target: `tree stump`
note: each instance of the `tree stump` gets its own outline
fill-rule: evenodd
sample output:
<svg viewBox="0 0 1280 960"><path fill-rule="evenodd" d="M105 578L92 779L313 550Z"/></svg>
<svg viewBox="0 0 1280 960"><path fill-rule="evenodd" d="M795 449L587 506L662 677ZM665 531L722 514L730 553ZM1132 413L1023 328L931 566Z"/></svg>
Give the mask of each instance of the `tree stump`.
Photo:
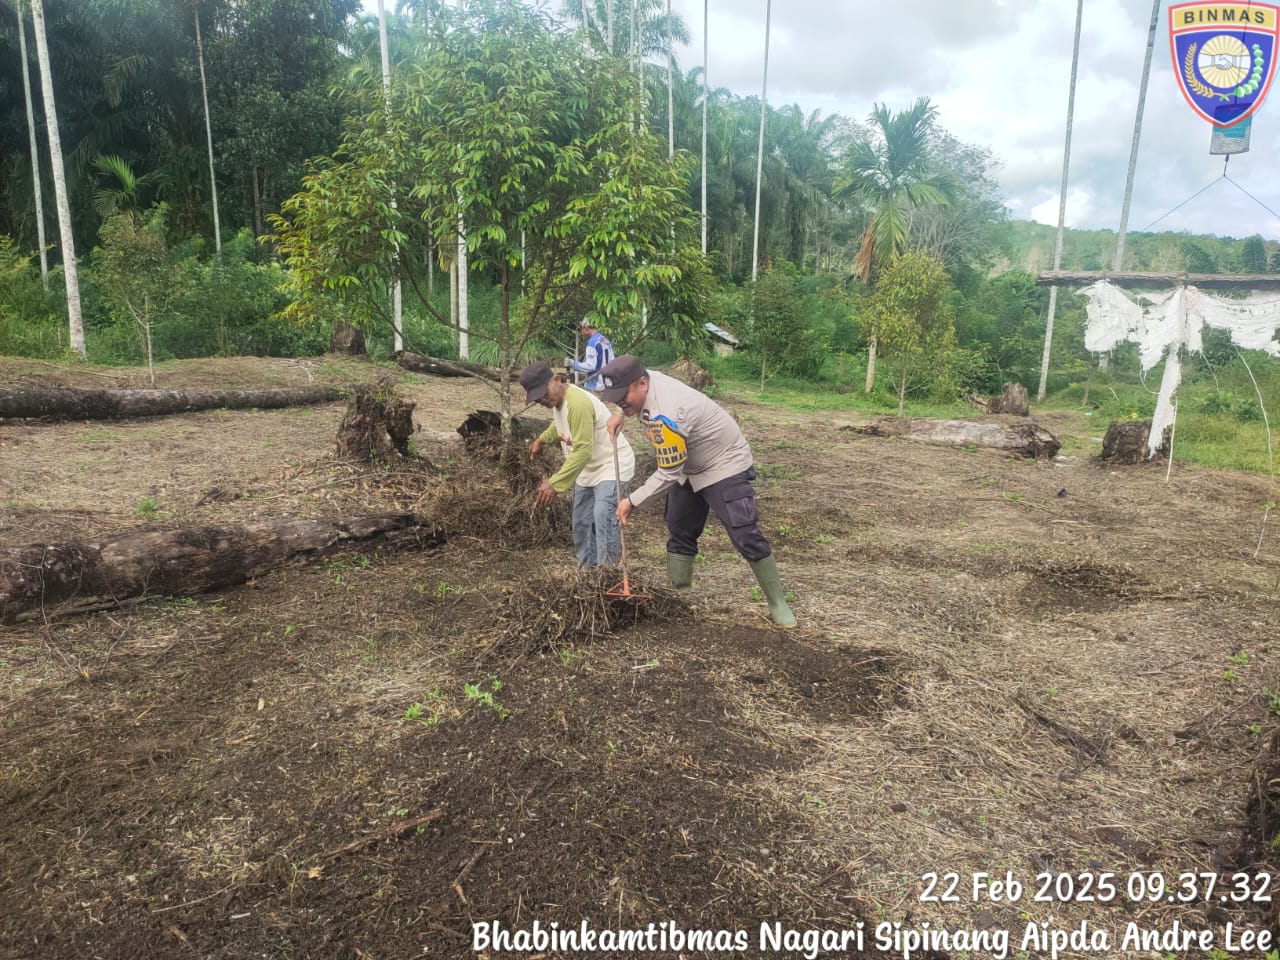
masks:
<svg viewBox="0 0 1280 960"><path fill-rule="evenodd" d="M497 461L507 445L503 437L501 416L497 411L479 410L469 413L464 421L456 429L468 454ZM545 419L512 417L510 428L511 441L526 442L539 436L552 422Z"/></svg>
<svg viewBox="0 0 1280 960"><path fill-rule="evenodd" d="M689 359L683 359L673 364L670 370L670 374L697 390L702 390L708 386L715 387L715 380L711 374Z"/></svg>
<svg viewBox="0 0 1280 960"><path fill-rule="evenodd" d="M330 353L349 356L366 356L365 338L363 332L355 326L340 321L336 321L331 336Z"/></svg>
<svg viewBox="0 0 1280 960"><path fill-rule="evenodd" d="M989 413L1000 413L1017 416L1029 416L1029 402L1028 393L1025 387L1017 383L1006 383L1002 395L991 398L987 407Z"/></svg>
<svg viewBox="0 0 1280 960"><path fill-rule="evenodd" d="M337 432L337 453L340 458L364 461L392 461L409 455L408 442L414 430L412 419L414 403L397 398L378 396L367 387L357 387Z"/></svg>
<svg viewBox="0 0 1280 960"><path fill-rule="evenodd" d="M1152 420L1114 420L1108 428L1104 437L1102 450L1099 457L1102 461L1121 464L1135 464L1151 459L1147 447ZM1167 454L1169 447L1170 431L1167 427L1155 454Z"/></svg>

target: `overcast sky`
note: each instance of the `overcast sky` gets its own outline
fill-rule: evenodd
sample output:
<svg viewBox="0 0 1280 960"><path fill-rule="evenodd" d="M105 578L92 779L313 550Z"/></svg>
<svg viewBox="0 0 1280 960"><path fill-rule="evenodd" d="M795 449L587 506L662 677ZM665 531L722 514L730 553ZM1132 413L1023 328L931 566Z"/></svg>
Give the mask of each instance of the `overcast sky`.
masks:
<svg viewBox="0 0 1280 960"><path fill-rule="evenodd" d="M995 172L1013 217L1057 224L1075 13L1071 0L907 0L837 3L826 0L779 0L773 2L768 97L771 105L799 104L806 113L815 109L863 120L877 102L902 111L918 96L928 96L939 106L941 124L959 140L991 148L1000 164ZM1280 210L1280 83L1253 118L1251 151L1231 158L1223 180L1224 157L1208 155L1211 125L1197 116L1183 98L1172 70L1168 35L1168 1L1161 4L1139 150L1129 230L1162 229L1240 237L1256 233L1280 241ZM1085 0L1066 209L1068 227L1118 229L1153 0ZM766 0L709 0L709 81L740 95L760 95ZM685 19L693 41L677 53L684 71L702 64L703 0L673 0L673 10Z"/></svg>
<svg viewBox="0 0 1280 960"><path fill-rule="evenodd" d="M832 3L828 0L779 0L773 4L769 60L769 102L775 106L789 103L864 120L877 101L899 111L925 95L939 106L941 124L959 140L991 148L1001 164L996 173L1013 217L1057 225L1076 4L1066 0L897 0L891 3ZM1208 155L1211 127L1184 101L1172 69L1165 2L1161 6L1141 135L1128 229L1167 229L1241 237L1256 233L1280 241L1280 219L1223 177L1224 157ZM1067 226L1118 229L1153 0L1085 0L1066 207ZM709 0L709 81L740 94L760 94L766 0ZM1272 211L1280 212L1280 88L1278 84L1253 119L1251 151L1230 158L1227 176ZM682 69L702 63L703 5L701 0L673 0L673 10L686 18L693 42L679 54Z"/></svg>

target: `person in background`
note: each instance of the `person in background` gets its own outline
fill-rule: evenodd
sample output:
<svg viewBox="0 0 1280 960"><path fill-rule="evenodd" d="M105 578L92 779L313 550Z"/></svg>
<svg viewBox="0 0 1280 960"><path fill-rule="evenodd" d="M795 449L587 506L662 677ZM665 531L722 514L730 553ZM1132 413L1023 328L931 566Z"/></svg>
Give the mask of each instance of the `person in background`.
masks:
<svg viewBox="0 0 1280 960"><path fill-rule="evenodd" d="M566 358L566 367L578 373L585 374L587 378L583 385L585 389L597 392L601 389L598 378L599 371L615 357L610 339L599 331L589 317L584 317L580 323L580 330L586 340L581 361L571 358Z"/></svg>
<svg viewBox="0 0 1280 960"><path fill-rule="evenodd" d="M615 473L614 444L617 443L618 473L624 483L634 476L634 450L625 437L611 438L607 429L610 413L597 396L565 381L556 375L546 363L531 363L521 373L519 381L526 392L526 403L536 402L552 411L553 420L550 426L528 446L532 456L540 456L546 444L559 440L565 456L564 463L558 471L539 485L536 501L542 505L550 504L558 494L573 488L572 530L578 562L581 567L618 564L620 556L620 538L616 513L618 492Z"/></svg>
<svg viewBox="0 0 1280 960"><path fill-rule="evenodd" d="M716 512L736 550L747 560L767 600L771 620L781 628L795 627L796 619L787 601L771 546L760 530L752 480L756 477L752 455L744 434L731 416L704 394L669 376L645 368L636 356L622 355L600 370L604 401L617 404L623 414L610 417L608 429L616 437L626 416L637 416L657 454L657 470L617 505L616 517L625 525L633 509L662 493L666 492L665 521L669 534L667 558L668 577L675 590L691 589L694 562L709 510Z"/></svg>

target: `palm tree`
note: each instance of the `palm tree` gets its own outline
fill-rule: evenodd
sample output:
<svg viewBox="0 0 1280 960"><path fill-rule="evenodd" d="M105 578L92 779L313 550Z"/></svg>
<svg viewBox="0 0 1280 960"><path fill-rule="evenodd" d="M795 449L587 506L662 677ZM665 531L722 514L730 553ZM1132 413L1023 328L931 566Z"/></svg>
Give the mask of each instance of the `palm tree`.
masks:
<svg viewBox="0 0 1280 960"><path fill-rule="evenodd" d="M38 61L40 66L42 95L47 122L52 171L59 224L69 321L69 336L71 349L82 358L87 359L69 198L67 188L46 35L43 0L32 0L33 21Z"/></svg>
<svg viewBox="0 0 1280 960"><path fill-rule="evenodd" d="M116 212L138 213L146 206L142 201L142 189L160 183L162 177L156 170L140 177L136 175L131 166L119 155L99 155L93 159L93 167L110 181L108 185L98 185L93 192L93 207L104 222Z"/></svg>
<svg viewBox="0 0 1280 960"><path fill-rule="evenodd" d="M591 48L617 56L630 53L633 45L639 58L660 57L673 52L672 43L689 44L690 36L686 23L680 15L664 11L665 0L565 0L564 11L567 17L582 28ZM623 44L627 45L627 51L618 48Z"/></svg>
<svg viewBox="0 0 1280 960"><path fill-rule="evenodd" d="M33 181L33 195L41 269L42 282L46 290L48 285L48 264L39 160L34 113L29 73L29 63L25 40L25 27L23 21L24 0L17 0L16 9L20 56L22 63L22 77L29 137L30 153Z"/></svg>
<svg viewBox="0 0 1280 960"><path fill-rule="evenodd" d="M928 148L930 134L938 113L927 97L921 97L907 110L892 114L884 104L877 104L869 117L870 134L853 140L836 181L835 199L856 201L870 213L855 260L855 267L864 283L871 285L877 270L904 252L908 235L910 212L916 207L949 203L954 190L950 178L933 167ZM865 391L870 392L874 385L877 332L873 326L870 339Z"/></svg>

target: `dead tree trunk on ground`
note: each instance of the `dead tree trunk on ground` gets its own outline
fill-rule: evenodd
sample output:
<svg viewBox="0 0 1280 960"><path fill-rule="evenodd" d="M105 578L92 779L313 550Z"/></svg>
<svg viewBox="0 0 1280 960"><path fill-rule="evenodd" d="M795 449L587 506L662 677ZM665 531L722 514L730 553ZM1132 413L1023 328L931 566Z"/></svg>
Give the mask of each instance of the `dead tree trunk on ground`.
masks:
<svg viewBox="0 0 1280 960"><path fill-rule="evenodd" d="M332 402L340 399L341 393L337 388L317 386L273 389L196 390L106 389L84 389L55 386L26 386L22 387L0 387L0 418L46 418L76 420L110 419L169 415L209 409L269 409Z"/></svg>
<svg viewBox="0 0 1280 960"><path fill-rule="evenodd" d="M445 543L445 533L411 514L357 516L343 520L291 520L219 527L210 526L127 533L111 538L0 549L0 623L11 623L20 617L98 609L149 596L188 596L242 583L298 556L324 556L346 547L366 552L389 547L431 548Z"/></svg>
<svg viewBox="0 0 1280 960"><path fill-rule="evenodd" d="M1000 450L1022 457L1052 459L1060 448L1060 444L1048 431L1031 421L1010 420L1005 422L962 420L938 420L890 417L874 421L863 428L846 428L865 435L880 437L898 437L941 445L961 447L979 447Z"/></svg>
<svg viewBox="0 0 1280 960"><path fill-rule="evenodd" d="M494 381L500 381L500 372L497 368L469 362L441 359L408 352L403 352L395 356L396 363L403 368L411 371L445 377L458 377L471 376Z"/></svg>

